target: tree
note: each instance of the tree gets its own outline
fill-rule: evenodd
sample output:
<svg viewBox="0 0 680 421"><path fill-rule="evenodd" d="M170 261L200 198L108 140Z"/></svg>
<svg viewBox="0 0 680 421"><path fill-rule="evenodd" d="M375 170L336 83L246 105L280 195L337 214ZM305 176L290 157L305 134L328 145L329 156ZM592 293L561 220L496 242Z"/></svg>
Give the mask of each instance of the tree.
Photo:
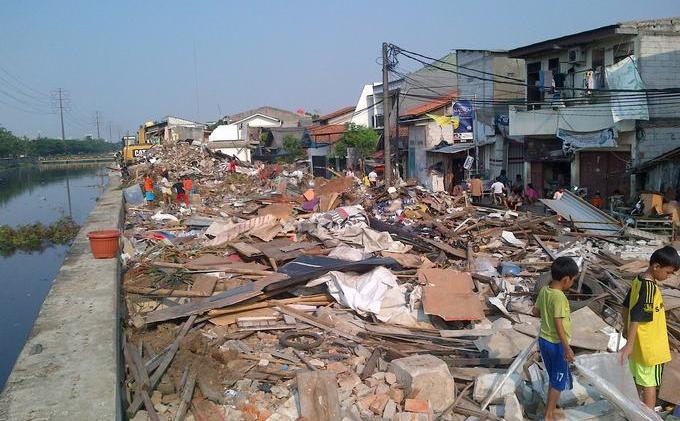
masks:
<svg viewBox="0 0 680 421"><path fill-rule="evenodd" d="M0 127L0 157L16 157L22 155L43 157L70 154L98 154L118 151L121 147L121 143L109 143L102 140L84 139L71 139L64 141L60 139L47 138L43 137L31 140L15 136L12 132Z"/></svg>
<svg viewBox="0 0 680 421"><path fill-rule="evenodd" d="M354 149L360 159L361 171L364 171L365 158L372 156L375 152L377 147L379 137L375 130L359 125L352 123L348 123L345 130L340 139L335 145L335 154L339 157L347 157L347 148L350 147Z"/></svg>
<svg viewBox="0 0 680 421"><path fill-rule="evenodd" d="M303 157L304 153L301 141L298 138L291 134L288 134L284 136L282 143L283 149L287 152L287 156L286 161L293 162L299 158Z"/></svg>

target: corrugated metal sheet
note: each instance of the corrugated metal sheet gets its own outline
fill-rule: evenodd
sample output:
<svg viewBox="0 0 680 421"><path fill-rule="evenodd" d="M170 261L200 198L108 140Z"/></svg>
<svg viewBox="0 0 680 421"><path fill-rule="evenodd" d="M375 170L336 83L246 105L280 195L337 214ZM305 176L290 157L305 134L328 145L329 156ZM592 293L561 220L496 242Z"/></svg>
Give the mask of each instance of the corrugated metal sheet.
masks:
<svg viewBox="0 0 680 421"><path fill-rule="evenodd" d="M475 147L475 145L470 143L459 143L455 144L436 149L431 149L427 152L440 153L453 154L462 152L466 151Z"/></svg>
<svg viewBox="0 0 680 421"><path fill-rule="evenodd" d="M586 233L609 236L618 235L622 230L621 224L616 220L570 192L565 191L563 196L560 200L545 199L541 199L541 202L566 219L572 221L575 227Z"/></svg>

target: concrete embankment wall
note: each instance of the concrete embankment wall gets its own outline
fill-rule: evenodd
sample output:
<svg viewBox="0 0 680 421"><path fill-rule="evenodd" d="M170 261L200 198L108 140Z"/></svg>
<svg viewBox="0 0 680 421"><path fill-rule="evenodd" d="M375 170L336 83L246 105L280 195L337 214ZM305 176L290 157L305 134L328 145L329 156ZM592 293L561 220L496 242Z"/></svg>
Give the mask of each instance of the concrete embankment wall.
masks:
<svg viewBox="0 0 680 421"><path fill-rule="evenodd" d="M119 373L120 303L119 288L120 272L119 259L93 259L86 233L95 230L121 227L123 212L122 192L119 188L120 178L110 175L110 183L75 240L43 304L38 317L0 397L0 420L24 421L29 420L121 420Z"/></svg>

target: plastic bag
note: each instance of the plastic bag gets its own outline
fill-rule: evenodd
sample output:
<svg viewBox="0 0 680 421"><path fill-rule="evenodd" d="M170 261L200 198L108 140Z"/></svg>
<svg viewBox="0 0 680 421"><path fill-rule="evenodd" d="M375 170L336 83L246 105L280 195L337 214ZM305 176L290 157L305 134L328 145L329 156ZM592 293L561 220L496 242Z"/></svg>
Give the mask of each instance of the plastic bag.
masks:
<svg viewBox="0 0 680 421"><path fill-rule="evenodd" d="M611 403L619 408L625 415L627 419L635 421L659 421L663 420L657 414L642 403L638 396L636 388L628 368L627 364L622 366L619 362L618 354L612 353L602 353L598 354L585 355L577 357L574 363L579 373Z"/></svg>

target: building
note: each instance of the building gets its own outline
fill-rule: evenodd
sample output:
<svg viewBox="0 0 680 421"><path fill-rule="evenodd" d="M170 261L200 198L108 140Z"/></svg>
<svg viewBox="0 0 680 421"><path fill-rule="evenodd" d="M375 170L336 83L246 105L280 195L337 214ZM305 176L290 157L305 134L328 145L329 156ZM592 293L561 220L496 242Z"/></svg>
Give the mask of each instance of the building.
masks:
<svg viewBox="0 0 680 421"><path fill-rule="evenodd" d="M668 103L672 95L659 90L680 87L680 18L663 19L618 23L509 50L510 57L524 59L526 64L525 91L526 105L511 107L509 114L510 136L524 136L525 179L532 182L544 195L558 186L579 185L592 195L598 190L604 197L620 192L631 196L642 189L660 190L665 187L658 176L646 177L652 167L631 176L632 170L680 146L680 108Z"/></svg>
<svg viewBox="0 0 680 421"><path fill-rule="evenodd" d="M508 57L508 52L499 50L456 50L458 100L471 102L473 111L472 140L476 149L474 155L476 159L471 170L487 180L496 178L504 168L507 172L509 178L513 178L518 174L522 175L524 163L523 152L523 138L520 136L510 137L508 125L509 104L523 101L525 91L523 86L525 73L524 60ZM505 84L504 81L514 82L518 85Z"/></svg>
<svg viewBox="0 0 680 421"><path fill-rule="evenodd" d="M521 174L523 166L522 138L510 138L508 131L508 104L524 98L524 88L515 86L509 88L498 83L490 75L498 75L504 80L513 80L521 85L524 80L524 60L509 58L506 51L472 50L458 50L409 76L400 96L399 127L408 129L407 140L407 174L429 188L450 190L469 176L470 172L479 174L488 179L498 176L502 169ZM455 105L459 126L454 130L451 119L443 126L427 115L453 116ZM468 156L476 158L468 173L462 168ZM462 109L467 109L468 116L460 116ZM436 73L431 73L431 66L435 66ZM441 176L442 183L437 182Z"/></svg>
<svg viewBox="0 0 680 421"><path fill-rule="evenodd" d="M228 155L234 155L245 161L250 161L252 157L250 149L256 148L254 156L270 159L274 139L273 130L281 128L299 128L311 125L311 118L303 113L296 113L268 106L265 106L224 117L220 120L221 124L216 127L208 138L208 147L222 152Z"/></svg>
<svg viewBox="0 0 680 421"><path fill-rule="evenodd" d="M454 181L462 179L462 163L458 161L465 158L469 149L474 147L473 143L456 144L454 148L446 148L446 146L454 146L454 130L452 124L444 124L440 126L436 120L428 116L451 116L453 102L457 95L456 90L442 97L419 104L403 111L400 116L399 127L406 129L408 146L407 171L408 176L417 180L420 185L437 190L437 185L442 185L442 189L451 191Z"/></svg>
<svg viewBox="0 0 680 421"><path fill-rule="evenodd" d="M189 140L203 142L204 138L204 134L207 127L205 124L192 121L171 116L167 116L162 121L150 121L140 127L139 131L140 143L149 143L156 144Z"/></svg>

